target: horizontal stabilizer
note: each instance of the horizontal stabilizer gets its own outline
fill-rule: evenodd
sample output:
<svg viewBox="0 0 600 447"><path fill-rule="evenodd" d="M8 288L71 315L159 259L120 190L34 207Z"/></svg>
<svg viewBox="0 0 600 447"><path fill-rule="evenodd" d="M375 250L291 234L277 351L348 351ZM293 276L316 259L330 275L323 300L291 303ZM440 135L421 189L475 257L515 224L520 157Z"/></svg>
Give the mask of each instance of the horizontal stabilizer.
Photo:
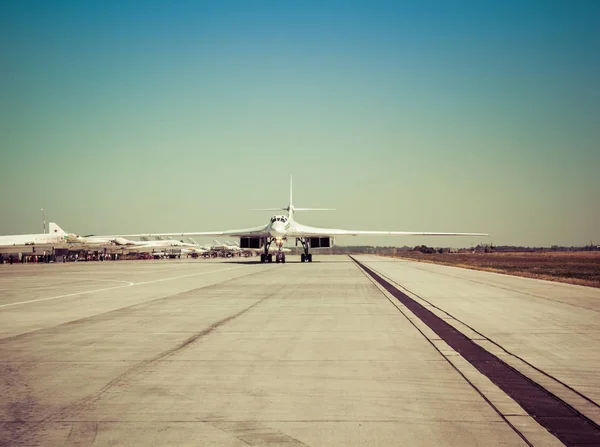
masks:
<svg viewBox="0 0 600 447"><path fill-rule="evenodd" d="M294 208L295 211L333 211L336 209L324 208Z"/></svg>
<svg viewBox="0 0 600 447"><path fill-rule="evenodd" d="M285 211L288 209L286 208L267 208L263 209L253 209L250 211Z"/></svg>

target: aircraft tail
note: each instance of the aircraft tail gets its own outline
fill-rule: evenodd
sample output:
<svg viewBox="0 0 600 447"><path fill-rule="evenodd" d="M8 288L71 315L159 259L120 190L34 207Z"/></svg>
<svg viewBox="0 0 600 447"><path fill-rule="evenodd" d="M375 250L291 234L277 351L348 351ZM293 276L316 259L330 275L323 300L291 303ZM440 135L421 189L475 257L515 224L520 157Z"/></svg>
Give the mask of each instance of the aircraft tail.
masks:
<svg viewBox="0 0 600 447"><path fill-rule="evenodd" d="M293 179L291 174L290 177L289 203L287 207L283 208L273 208L255 209L252 211L288 211L288 217L293 221L293 213L296 211L333 211L336 209L326 208L296 208L293 204Z"/></svg>
<svg viewBox="0 0 600 447"><path fill-rule="evenodd" d="M68 234L54 222L50 222L49 225L49 234L61 236L64 236Z"/></svg>
<svg viewBox="0 0 600 447"><path fill-rule="evenodd" d="M290 176L290 184L289 199L288 210L290 214L290 216L294 209L293 204L293 179L291 174Z"/></svg>

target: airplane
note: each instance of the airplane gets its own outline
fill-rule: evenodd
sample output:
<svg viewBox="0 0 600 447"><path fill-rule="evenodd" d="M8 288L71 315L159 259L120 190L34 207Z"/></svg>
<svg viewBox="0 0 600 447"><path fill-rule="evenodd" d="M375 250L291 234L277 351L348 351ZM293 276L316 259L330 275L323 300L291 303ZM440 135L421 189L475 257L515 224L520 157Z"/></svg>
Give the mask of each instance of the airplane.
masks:
<svg viewBox="0 0 600 447"><path fill-rule="evenodd" d="M191 238L187 238L187 242L185 247L181 248L182 254L189 256L197 257L199 256L208 257L209 253L209 249L205 246L200 246L196 241ZM180 242L184 243L182 239Z"/></svg>
<svg viewBox="0 0 600 447"><path fill-rule="evenodd" d="M114 246L127 247L133 247L139 245L138 241L132 241L122 237L109 238L100 236L92 236L94 235L84 236L70 235L67 239L71 247L76 246L83 249L92 248L109 248Z"/></svg>
<svg viewBox="0 0 600 447"><path fill-rule="evenodd" d="M58 246L63 247L69 239L74 239L75 235L67 233L63 230L54 222L49 222L49 232L40 234L9 235L5 236L0 236L0 250L6 250L13 251L20 248L32 249L36 247L43 248L52 248Z"/></svg>
<svg viewBox="0 0 600 447"><path fill-rule="evenodd" d="M273 263L273 256L270 252L270 248L273 243L278 248L275 255L276 263L285 263L285 254L282 250L284 242L295 239L296 245L301 244L303 249L301 256L301 262L313 262L311 249L326 248L333 247L336 236L366 236L370 235L381 236L385 235L402 236L410 235L415 236L490 236L486 233L452 233L430 232L382 231L349 230L311 227L301 224L293 219L296 211L330 210L319 208L298 208L293 205L292 195L293 187L291 175L288 207L280 208L263 209L263 211L287 211L287 216L280 214L272 216L267 224L253 228L222 231L181 233L163 233L128 235L122 237L129 237L174 236L178 237L199 236L225 236L240 237L240 249L262 249L261 263Z"/></svg>
<svg viewBox="0 0 600 447"><path fill-rule="evenodd" d="M145 242L128 240L122 237L110 237L89 235L85 236L79 236L73 233L68 233L55 223L50 221L49 226L49 233L4 236L0 236L0 252L13 253L18 251L35 252L35 248L49 250L53 248L65 248L71 250L81 250L105 248L112 250L116 248L127 251L150 251L154 248L160 247L165 248L185 246L196 249L196 245L179 243L179 241L161 241Z"/></svg>
<svg viewBox="0 0 600 447"><path fill-rule="evenodd" d="M149 253L155 256L170 256L183 254L190 255L203 255L208 251L194 242L186 243L181 240L175 240L170 238L166 239L159 237L155 240L150 240L150 237L143 236L145 237L140 237L141 241L130 241L132 246L128 247L130 252L143 253Z"/></svg>
<svg viewBox="0 0 600 447"><path fill-rule="evenodd" d="M238 245L233 244L229 241L225 241L225 243L221 244L225 253L225 256L231 257L236 256L241 256L241 249ZM213 242L218 243L220 242L216 240Z"/></svg>

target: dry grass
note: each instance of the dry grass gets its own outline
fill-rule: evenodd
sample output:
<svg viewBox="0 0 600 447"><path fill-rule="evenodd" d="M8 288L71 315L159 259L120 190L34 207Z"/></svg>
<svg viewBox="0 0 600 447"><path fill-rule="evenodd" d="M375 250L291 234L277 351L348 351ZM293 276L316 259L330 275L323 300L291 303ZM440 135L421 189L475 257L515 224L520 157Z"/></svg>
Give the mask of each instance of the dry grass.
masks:
<svg viewBox="0 0 600 447"><path fill-rule="evenodd" d="M463 253L425 254L418 252L406 252L394 257L433 263L494 272L539 279L555 281L600 288L600 252L555 252L533 253Z"/></svg>

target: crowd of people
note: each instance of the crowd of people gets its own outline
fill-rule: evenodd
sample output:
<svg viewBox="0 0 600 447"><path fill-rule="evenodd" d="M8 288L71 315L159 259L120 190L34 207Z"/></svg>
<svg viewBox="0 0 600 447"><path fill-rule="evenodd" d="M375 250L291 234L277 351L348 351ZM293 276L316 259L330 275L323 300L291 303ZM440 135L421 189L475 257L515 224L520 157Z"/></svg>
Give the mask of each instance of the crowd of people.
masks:
<svg viewBox="0 0 600 447"><path fill-rule="evenodd" d="M39 255L23 254L22 253L5 255L0 253L0 264L9 263L7 264L23 263L21 264L34 263L67 262L90 261L100 261L119 260L119 254L103 254L105 253L78 255L80 254L73 254L57 256L53 254L43 254Z"/></svg>
<svg viewBox="0 0 600 447"><path fill-rule="evenodd" d="M9 263L9 264L20 263L43 263L56 262L56 256L50 254L34 255L24 255L20 253L16 254L12 254L6 255L0 254L0 264Z"/></svg>

